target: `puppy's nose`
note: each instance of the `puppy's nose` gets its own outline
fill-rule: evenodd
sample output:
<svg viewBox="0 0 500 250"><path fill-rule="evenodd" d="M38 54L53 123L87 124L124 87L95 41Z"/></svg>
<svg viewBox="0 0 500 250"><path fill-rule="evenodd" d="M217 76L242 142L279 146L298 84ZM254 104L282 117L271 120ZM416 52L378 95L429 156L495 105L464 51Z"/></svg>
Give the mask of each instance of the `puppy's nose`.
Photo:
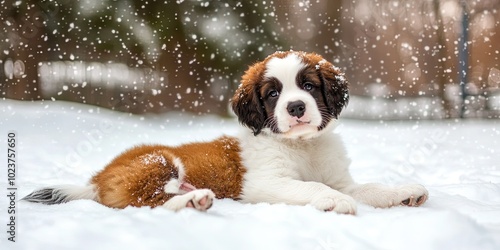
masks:
<svg viewBox="0 0 500 250"><path fill-rule="evenodd" d="M289 102L287 108L288 113L293 117L301 118L304 114L306 110L305 104L304 102L299 100L300 101L297 101Z"/></svg>

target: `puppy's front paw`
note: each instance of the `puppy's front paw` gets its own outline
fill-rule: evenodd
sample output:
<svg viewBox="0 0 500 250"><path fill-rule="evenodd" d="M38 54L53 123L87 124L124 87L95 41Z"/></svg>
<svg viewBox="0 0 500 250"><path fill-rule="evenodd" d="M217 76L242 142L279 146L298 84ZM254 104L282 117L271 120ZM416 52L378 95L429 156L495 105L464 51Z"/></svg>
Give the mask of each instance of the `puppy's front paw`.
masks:
<svg viewBox="0 0 500 250"><path fill-rule="evenodd" d="M320 210L325 211L333 211L340 214L350 214L355 215L357 208L355 200L350 196L339 193L337 194L332 194L320 197L312 201L311 205Z"/></svg>
<svg viewBox="0 0 500 250"><path fill-rule="evenodd" d="M427 189L421 185L417 184L412 184L410 185L405 185L397 187L396 186L397 197L394 203L396 203L393 205L413 206L417 207L425 203L429 196Z"/></svg>

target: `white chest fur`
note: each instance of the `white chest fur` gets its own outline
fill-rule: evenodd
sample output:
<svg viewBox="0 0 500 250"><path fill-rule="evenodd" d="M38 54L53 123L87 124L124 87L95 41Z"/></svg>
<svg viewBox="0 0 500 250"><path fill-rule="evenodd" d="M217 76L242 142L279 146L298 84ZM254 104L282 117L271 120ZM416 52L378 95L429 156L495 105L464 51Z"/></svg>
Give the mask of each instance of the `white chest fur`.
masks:
<svg viewBox="0 0 500 250"><path fill-rule="evenodd" d="M250 133L243 134L241 140L242 160L247 172L245 173L242 198L244 201L253 202L263 198L262 193L269 193L268 189L281 189L280 185L281 181L293 180L322 183L331 187L336 186L337 183L342 184L342 180L346 177L350 179L348 172L348 168L350 161L346 156L346 152L342 142L339 136L330 131L326 131L318 137L305 140L295 139L283 139L267 133L256 136Z"/></svg>

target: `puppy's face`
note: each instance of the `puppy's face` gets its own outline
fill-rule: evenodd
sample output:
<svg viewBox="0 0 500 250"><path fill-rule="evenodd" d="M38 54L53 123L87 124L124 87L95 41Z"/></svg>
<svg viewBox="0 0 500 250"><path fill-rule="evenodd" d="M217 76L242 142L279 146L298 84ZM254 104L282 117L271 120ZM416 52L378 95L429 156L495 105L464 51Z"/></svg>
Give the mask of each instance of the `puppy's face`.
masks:
<svg viewBox="0 0 500 250"><path fill-rule="evenodd" d="M240 86L232 99L232 107L240 122L252 129L255 135L263 131L287 138L310 138L315 136L326 127L333 119L337 118L343 107L347 104L348 98L347 82L341 72L330 63L317 54L291 51L287 52L277 52L271 55L264 60L253 65L245 72Z"/></svg>

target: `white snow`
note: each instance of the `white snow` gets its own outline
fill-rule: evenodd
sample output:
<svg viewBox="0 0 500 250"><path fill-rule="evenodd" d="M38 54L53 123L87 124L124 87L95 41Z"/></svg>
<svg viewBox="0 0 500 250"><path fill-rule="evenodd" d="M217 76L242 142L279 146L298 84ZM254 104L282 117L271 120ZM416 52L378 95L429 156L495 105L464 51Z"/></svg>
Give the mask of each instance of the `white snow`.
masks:
<svg viewBox="0 0 500 250"><path fill-rule="evenodd" d="M0 171L2 195L0 199L1 249L260 249L500 249L500 122L495 120L378 122L343 120L335 132L342 134L353 162L351 169L354 178L360 182L379 182L394 185L415 182L425 185L430 191L430 200L420 208L398 207L387 209L376 209L359 204L357 216L320 212L309 206L299 206L259 204L243 204L230 200L217 200L207 214L188 209L176 213L162 209L139 208L111 209L89 200L74 201L66 204L48 206L17 201L17 243L7 241L6 227L7 221L6 170ZM50 185L69 184L83 184L121 151L139 143L160 143L173 145L194 141L209 140L223 134L235 135L240 127L235 120L212 117L196 117L186 114L172 113L158 116L125 114L73 103L45 101L32 103L8 100L0 100L0 166L5 167L7 130L17 131L18 147L17 196L21 198L35 189Z"/></svg>
<svg viewBox="0 0 500 250"><path fill-rule="evenodd" d="M166 160L163 156L164 155L160 155L153 153L149 153L151 154L147 154L142 158L142 162L147 165L147 164L154 163L161 163L163 167L167 165L167 161Z"/></svg>

